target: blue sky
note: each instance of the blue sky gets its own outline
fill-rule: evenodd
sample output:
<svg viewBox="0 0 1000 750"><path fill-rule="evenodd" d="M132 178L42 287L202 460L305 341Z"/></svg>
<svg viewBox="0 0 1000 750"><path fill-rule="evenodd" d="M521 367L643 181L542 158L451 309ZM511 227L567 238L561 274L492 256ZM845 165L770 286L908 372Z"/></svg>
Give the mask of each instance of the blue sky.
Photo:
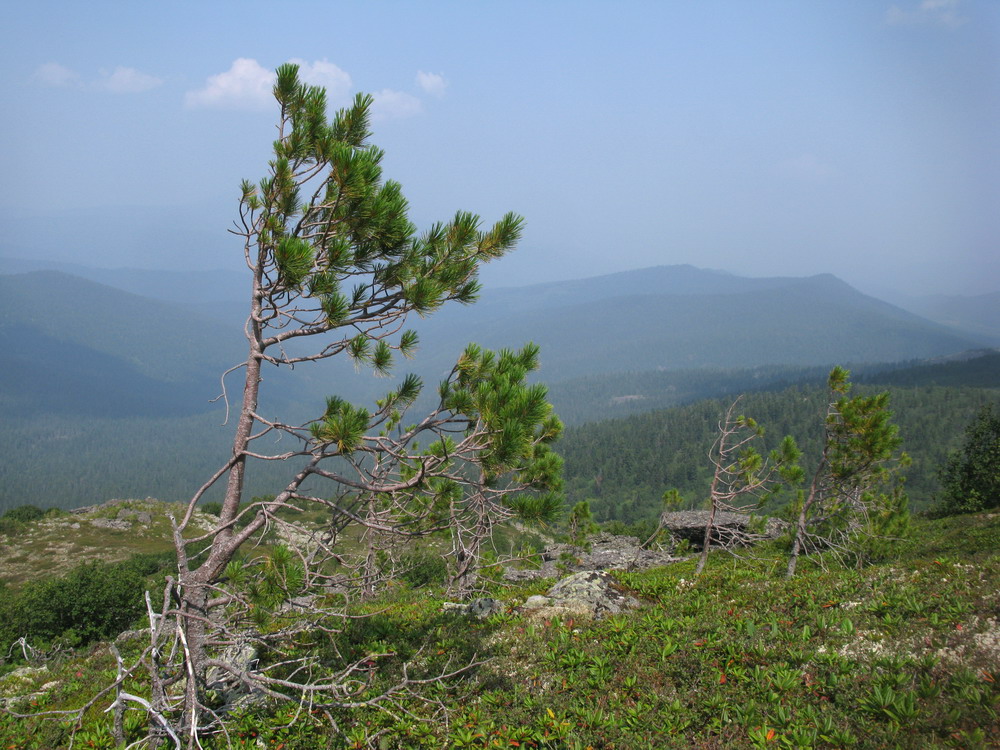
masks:
<svg viewBox="0 0 1000 750"><path fill-rule="evenodd" d="M833 273L866 291L885 293L980 293L1000 290L1000 3L990 0L599 2L60 2L38 1L7 6L0 83L5 115L0 121L0 195L5 229L0 255L45 258L107 267L202 268L239 267L240 247L224 231L235 216L238 183L264 174L276 113L267 95L270 71L286 60L301 60L306 77L329 88L333 104L344 104L359 90L376 95L375 142L386 150L386 174L402 182L420 226L468 209L489 220L515 209L528 219L521 249L485 271L487 284L517 285L683 262L752 276Z"/></svg>

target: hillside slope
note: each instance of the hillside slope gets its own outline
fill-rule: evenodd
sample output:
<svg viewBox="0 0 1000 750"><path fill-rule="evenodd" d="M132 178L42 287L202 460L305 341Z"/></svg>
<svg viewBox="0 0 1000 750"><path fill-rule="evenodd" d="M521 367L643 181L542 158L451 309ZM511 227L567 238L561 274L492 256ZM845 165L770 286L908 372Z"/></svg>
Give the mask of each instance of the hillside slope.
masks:
<svg viewBox="0 0 1000 750"><path fill-rule="evenodd" d="M313 417L327 395L336 394L358 403L371 403L408 371L416 371L427 384L424 406L469 340L492 347L515 346L532 339L542 345L540 379L552 383L556 406L562 398L573 423L610 415L575 386L560 391L559 382L589 376L604 380L593 392L606 403L619 399L646 408L728 393L748 382L773 388L796 378L795 371L772 366L790 363L813 375L833 363L856 363L949 354L976 346L970 340L860 293L829 275L803 279L750 279L687 267L666 267L584 280L484 293L482 302L471 307L447 306L439 314L412 322L422 335L417 360L400 363L393 378L381 379L344 361L297 367L294 372L266 369L261 411L292 422ZM109 499L105 492L179 499L198 486L227 448L221 408L208 402L219 394L219 375L246 354L236 307L227 325L189 305L153 300L57 271L0 276L0 345L6 356L0 372L0 445L7 451L0 466L0 509L40 491L39 504L67 507ZM696 374L705 367L745 369L739 373ZM276 468L270 467L260 472L262 491ZM655 377L619 376L624 371L644 371ZM656 373L688 372L665 381ZM239 373L229 379L230 389L239 389Z"/></svg>
<svg viewBox="0 0 1000 750"><path fill-rule="evenodd" d="M581 281L485 292L480 303L464 311L447 310L419 326L425 340L454 351L469 339L488 347L517 346L529 339L542 346L542 379L552 382L597 373L667 369L754 367L764 365L814 365L841 362L888 362L950 354L981 345L978 341L863 294L829 274L807 278L749 279L683 267L656 268Z"/></svg>
<svg viewBox="0 0 1000 750"><path fill-rule="evenodd" d="M734 395L605 421L568 428L556 449L565 459L564 471L570 504L589 498L598 518L634 522L657 518L663 492L676 487L693 506L705 499L711 479L707 453L715 437L720 414L733 401ZM911 506L918 511L932 506L938 487L937 472L950 451L960 446L964 430L983 404L1000 405L1000 353L974 359L936 366L919 366L874 374L855 389L866 392L889 390L891 398L890 406L912 464L905 471ZM789 388L747 392L740 402L740 412L754 418L766 429L769 447L775 447L784 434L792 434L804 454L803 465L810 466L819 454L823 415L826 407L825 375ZM993 387L975 387L985 380Z"/></svg>
<svg viewBox="0 0 1000 750"><path fill-rule="evenodd" d="M1000 344L1000 291L986 294L968 296L946 295L931 295L901 300L900 305L926 318L959 330L964 330L985 338L989 343L996 345Z"/></svg>
<svg viewBox="0 0 1000 750"><path fill-rule="evenodd" d="M216 408L209 403L220 394L219 375L245 358L245 343L238 320L227 326L182 304L169 304L57 271L38 271L23 274L0 275L0 348L5 354L5 366L0 369L0 414L29 416L43 414L102 416L115 418L131 416L182 417ZM281 387L271 389L272 401L288 402L297 398L294 379L273 371L266 376Z"/></svg>
<svg viewBox="0 0 1000 750"><path fill-rule="evenodd" d="M175 305L159 302L56 271L44 271L0 277L0 341L8 363L0 375L0 403L23 414L46 412L122 415L181 415L205 410L208 400L217 394L219 373L239 360L240 342L233 332Z"/></svg>
<svg viewBox="0 0 1000 750"><path fill-rule="evenodd" d="M879 551L858 568L807 562L793 581L780 578L786 552L776 543L737 558L715 553L701 578L693 577L693 558L648 570L612 572L616 589L636 597L638 606L595 621L577 611L531 606L529 596L550 590L553 579L527 583L488 581L488 593L501 606L498 613L482 620L445 609L448 596L438 576L415 589L400 579L371 601L355 602L344 617L295 622L286 648L259 648L253 662L261 673L292 658L311 657L318 668L378 658L377 667L349 684L363 700L404 680L427 676L429 684L412 683L393 694L392 711L368 699L306 712L300 705L257 700L226 716L229 732L202 739L206 750L234 747L355 748L531 747L570 750L574 748L875 748L979 750L994 747L998 731L1000 632L996 617L996 593L1000 584L1000 518L994 513L935 520L915 519L911 538ZM0 665L0 695L23 714L0 712L0 743L11 750L36 750L71 746L115 747L106 710L115 695L102 695L81 722L27 715L42 709L67 711L83 705L113 680L115 663L108 645L97 643L30 670ZM148 731L146 711L128 711L123 724L127 742L142 743ZM116 646L127 661L137 657L147 642L142 631L135 640L121 639ZM140 668L129 682L137 694L148 690L146 672ZM135 627L144 627L145 608L137 594L134 606ZM473 664L446 681L434 677ZM21 598L7 597L15 615Z"/></svg>

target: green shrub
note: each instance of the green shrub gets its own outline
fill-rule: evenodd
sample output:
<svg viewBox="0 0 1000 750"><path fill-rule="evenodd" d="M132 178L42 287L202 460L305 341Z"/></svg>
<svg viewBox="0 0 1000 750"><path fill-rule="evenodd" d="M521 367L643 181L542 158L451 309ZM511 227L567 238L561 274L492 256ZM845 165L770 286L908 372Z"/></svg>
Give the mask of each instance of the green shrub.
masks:
<svg viewBox="0 0 1000 750"><path fill-rule="evenodd" d="M4 517L0 517L0 535L11 537L18 536L26 530L27 524L23 522Z"/></svg>
<svg viewBox="0 0 1000 750"><path fill-rule="evenodd" d="M34 505L26 504L9 509L3 514L3 518L17 521L26 522L37 520L43 517L46 512Z"/></svg>
<svg viewBox="0 0 1000 750"><path fill-rule="evenodd" d="M445 583L447 576L447 565L445 560L441 555L430 550L422 549L416 549L401 556L400 563L404 570L401 577L414 588L430 585L437 585Z"/></svg>
<svg viewBox="0 0 1000 750"><path fill-rule="evenodd" d="M587 542L587 537L599 531L599 527L594 521L589 501L584 500L575 504L570 513L568 521L568 532L571 543L577 546L584 546Z"/></svg>
<svg viewBox="0 0 1000 750"><path fill-rule="evenodd" d="M29 522L36 520L45 516L45 511L33 505L23 505L7 510L0 518L0 535L4 535L12 537L22 534L26 529Z"/></svg>
<svg viewBox="0 0 1000 750"><path fill-rule="evenodd" d="M175 563L175 553L169 550L157 553L140 553L114 565L122 569L134 572L145 578L163 572Z"/></svg>
<svg viewBox="0 0 1000 750"><path fill-rule="evenodd" d="M30 582L18 590L0 589L0 658L4 657L11 643L23 636L34 646L43 648L60 640L71 647L113 637L133 624L145 612L144 597L148 577L164 570L169 560L169 554L144 554L116 563L91 562L78 567L64 576L48 578Z"/></svg>

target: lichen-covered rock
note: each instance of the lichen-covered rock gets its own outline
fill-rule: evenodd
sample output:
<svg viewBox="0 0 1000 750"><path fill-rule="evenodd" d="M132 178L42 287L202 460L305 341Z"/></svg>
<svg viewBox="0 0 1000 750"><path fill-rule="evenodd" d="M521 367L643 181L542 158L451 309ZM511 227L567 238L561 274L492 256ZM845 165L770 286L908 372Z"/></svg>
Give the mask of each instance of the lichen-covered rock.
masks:
<svg viewBox="0 0 1000 750"><path fill-rule="evenodd" d="M127 530L131 529L132 525L130 521L106 518L96 518L90 520L91 525L98 528L103 528L119 530Z"/></svg>
<svg viewBox="0 0 1000 750"><path fill-rule="evenodd" d="M489 616L502 609L502 603L492 598L485 597L472 600L468 602L444 602L442 607L444 611L451 611L466 615L480 619L484 619Z"/></svg>
<svg viewBox="0 0 1000 750"><path fill-rule="evenodd" d="M38 667L26 666L17 668L0 678L0 696L4 696L13 695L27 686L37 682L40 675L47 675L49 671L47 666L43 665Z"/></svg>
<svg viewBox="0 0 1000 750"><path fill-rule="evenodd" d="M549 605L551 601L547 596L539 595L532 595L526 600L522 606L523 609L533 609Z"/></svg>
<svg viewBox="0 0 1000 750"><path fill-rule="evenodd" d="M625 592L607 571L582 571L564 578L553 586L544 597L531 597L522 608L533 619L548 619L554 617L570 617L586 619L598 619L639 607L641 603L636 599Z"/></svg>
<svg viewBox="0 0 1000 750"><path fill-rule="evenodd" d="M574 572L619 569L624 570L641 570L665 565L685 559L660 550L644 549L638 538L601 533L590 538L588 549L567 544L551 544L542 553L542 565L535 569L523 569L507 568L504 572L505 579L512 581L533 580L539 578L554 577L566 571Z"/></svg>
<svg viewBox="0 0 1000 750"><path fill-rule="evenodd" d="M248 689L247 685L226 668L212 665L207 672L206 679L210 689L218 691L229 708L245 705L252 705L263 700L264 696L260 691ZM229 645L215 659L230 666L239 672L248 672L256 669L259 656L258 649L252 639L252 634L248 634Z"/></svg>
<svg viewBox="0 0 1000 750"><path fill-rule="evenodd" d="M117 515L116 520L120 522L124 522L130 525L135 521L145 526L149 526L152 522L152 514L146 511L139 511L127 508L121 508Z"/></svg>
<svg viewBox="0 0 1000 750"><path fill-rule="evenodd" d="M30 702L35 700L58 687L61 683L57 681L47 681L39 686L38 682L49 673L48 667L44 665L37 667L26 666L16 669L0 678L0 709L24 710Z"/></svg>

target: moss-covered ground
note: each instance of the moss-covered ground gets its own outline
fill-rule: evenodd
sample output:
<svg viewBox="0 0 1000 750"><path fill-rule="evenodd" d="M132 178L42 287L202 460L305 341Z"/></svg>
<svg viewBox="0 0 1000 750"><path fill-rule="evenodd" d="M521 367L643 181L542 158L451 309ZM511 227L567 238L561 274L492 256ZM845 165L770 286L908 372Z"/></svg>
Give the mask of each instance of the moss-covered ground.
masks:
<svg viewBox="0 0 1000 750"><path fill-rule="evenodd" d="M337 635L297 644L298 649L316 649L320 659L349 658L372 652L397 654L381 659L363 695L372 694L397 678L403 662L417 663L424 674L484 659L484 664L451 681L432 685L390 707L311 712L298 705L268 706L231 717L229 735L205 739L204 747L269 748L705 748L987 748L1000 746L1000 513L914 521L913 537L896 545L888 561L858 569L803 563L798 576L787 582L780 548L761 549L752 560L714 555L704 576L693 581L693 560L647 571L617 574L618 580L645 602L641 609L598 622L538 620L519 610L518 605L553 581L516 585L492 582L489 593L505 603L505 610L481 622L441 611L442 590L396 585L364 608L374 616L350 621ZM23 677L16 689L27 709L61 709L77 705L114 676L114 663L105 646L97 645ZM73 728L53 719L18 718L0 713L0 749L68 747ZM94 708L73 740L76 748L113 748L106 702ZM132 740L141 739L144 716L130 711L125 725Z"/></svg>

